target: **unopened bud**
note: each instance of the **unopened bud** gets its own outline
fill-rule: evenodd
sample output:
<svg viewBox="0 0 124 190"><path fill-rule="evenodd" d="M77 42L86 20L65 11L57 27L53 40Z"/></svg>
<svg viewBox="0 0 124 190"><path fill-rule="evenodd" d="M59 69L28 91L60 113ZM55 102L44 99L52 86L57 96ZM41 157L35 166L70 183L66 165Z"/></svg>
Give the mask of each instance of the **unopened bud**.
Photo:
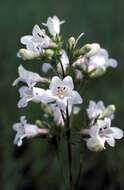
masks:
<svg viewBox="0 0 124 190"><path fill-rule="evenodd" d="M35 123L38 127L43 128L44 128L44 123L43 125L42 121L38 120L37 119Z"/></svg>
<svg viewBox="0 0 124 190"><path fill-rule="evenodd" d="M48 49L45 51L45 55L50 58L51 57L54 55L54 51L52 49Z"/></svg>
<svg viewBox="0 0 124 190"><path fill-rule="evenodd" d="M31 60L37 58L39 58L40 54L36 52L32 52L32 51L25 49L20 49L18 53L17 52L17 57L22 58L24 60Z"/></svg>
<svg viewBox="0 0 124 190"><path fill-rule="evenodd" d="M89 73L89 76L92 78L96 78L101 76L106 72L106 68L104 67L100 67L96 69L95 69Z"/></svg>
<svg viewBox="0 0 124 190"><path fill-rule="evenodd" d="M116 109L115 105L109 105L105 110L100 116L100 118L108 117L112 115L114 113Z"/></svg>
<svg viewBox="0 0 124 190"><path fill-rule="evenodd" d="M85 56L88 57L90 57L96 54L96 52L97 54L100 49L100 45L96 43L91 43L93 44L89 44L85 45L88 47L86 48L91 50L87 53L86 54Z"/></svg>
<svg viewBox="0 0 124 190"><path fill-rule="evenodd" d="M96 43L92 43L94 44L87 44L80 49L79 49L77 53L80 55L86 55L84 56L89 57L95 55L100 49L100 45Z"/></svg>
<svg viewBox="0 0 124 190"><path fill-rule="evenodd" d="M44 113L45 113L49 116L53 116L53 113L49 105L47 104L41 103L41 108L43 109Z"/></svg>
<svg viewBox="0 0 124 190"><path fill-rule="evenodd" d="M52 42L51 43L49 47L52 48L57 48L58 46L56 43Z"/></svg>
<svg viewBox="0 0 124 190"><path fill-rule="evenodd" d="M74 37L73 36L69 38L68 43L69 49L72 49L74 47L75 43L75 41L76 41Z"/></svg>

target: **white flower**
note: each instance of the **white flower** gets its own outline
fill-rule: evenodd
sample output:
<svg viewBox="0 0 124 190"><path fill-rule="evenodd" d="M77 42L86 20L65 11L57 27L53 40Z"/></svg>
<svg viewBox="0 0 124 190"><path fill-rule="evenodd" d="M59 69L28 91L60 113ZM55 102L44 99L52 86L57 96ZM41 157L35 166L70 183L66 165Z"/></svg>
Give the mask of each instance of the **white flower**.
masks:
<svg viewBox="0 0 124 190"><path fill-rule="evenodd" d="M45 33L45 31L40 29L41 28L37 25L36 24L33 28L32 33L32 35L28 35L21 37L20 42L26 46L27 50L28 50L32 53L33 52L37 54L38 53L39 55L43 53L43 50L51 46L52 41L51 40Z"/></svg>
<svg viewBox="0 0 124 190"><path fill-rule="evenodd" d="M117 61L114 59L110 59L108 54L107 50L101 48L95 55L89 57L89 61L87 62L87 66L88 72L91 72L96 69L101 68L105 68L105 69L109 67L111 67L116 68L117 66Z"/></svg>
<svg viewBox="0 0 124 190"><path fill-rule="evenodd" d="M61 59L60 57L61 61L61 64L59 63L57 65L57 69L59 73L62 73L62 69L61 66L62 63L62 66L65 74L66 72L66 71L69 65L69 59L65 50L62 49L60 53L61 53Z"/></svg>
<svg viewBox="0 0 124 190"><path fill-rule="evenodd" d="M38 74L27 70L21 65L18 67L18 71L19 77L13 82L13 86L17 85L20 81L28 84L29 88L30 87L34 86L37 82L48 82L48 79L42 77Z"/></svg>
<svg viewBox="0 0 124 190"><path fill-rule="evenodd" d="M72 66L74 67L78 67L84 71L84 72L88 73L91 78L98 77L104 74L107 68L110 67L116 68L118 64L116 60L114 59L109 58L109 54L108 54L107 50L100 48L95 45L96 47L95 46L95 50L93 46L93 49L83 56L80 56L77 61L74 62ZM93 45L94 47L94 44L92 44Z"/></svg>
<svg viewBox="0 0 124 190"><path fill-rule="evenodd" d="M23 142L24 137L25 138L29 138L34 137L39 135L43 135L48 133L48 130L45 128L39 128L35 125L31 124L28 124L25 116L21 116L20 118L20 122L18 123L16 123L12 126L13 128L17 133L14 140L14 144L18 145L16 146L21 146Z"/></svg>
<svg viewBox="0 0 124 190"><path fill-rule="evenodd" d="M87 109L86 109L88 116L89 119L92 120L96 119L97 118L110 117L108 118L112 119L114 118L114 114L113 114L115 110L115 106L114 105L110 105L107 107L105 107L103 101L99 101L96 103L95 101L91 100L89 103L89 105Z"/></svg>
<svg viewBox="0 0 124 190"><path fill-rule="evenodd" d="M66 21L60 21L58 17L56 16L52 16L54 17L48 17L47 22L48 23L42 23L45 27L46 25L48 29L50 33L50 34L54 36L59 35L60 31L60 25L64 23Z"/></svg>
<svg viewBox="0 0 124 190"><path fill-rule="evenodd" d="M43 98L45 91L46 90L36 87L34 87L30 88L26 86L22 86L19 90L20 96L21 99L19 100L18 105L17 103L18 108L23 108L27 106L28 104L28 102L33 101L31 102L39 103L43 102Z"/></svg>
<svg viewBox="0 0 124 190"><path fill-rule="evenodd" d="M115 145L115 139L121 139L123 136L123 130L120 129L116 127L111 127L111 120L108 118L103 119L105 120L98 120L96 124L97 125L92 126L89 130L84 131L84 133L89 135L91 136L87 139L86 140L87 146L89 150L94 151L100 151L104 149L105 149L105 142L106 142L112 147L116 146Z"/></svg>
<svg viewBox="0 0 124 190"><path fill-rule="evenodd" d="M82 99L78 92L74 90L74 86L72 78L70 76L66 76L62 81L59 77L55 76L54 76L51 81L49 88L49 90L46 90L46 94L44 98L46 102L49 102L56 101L57 104L60 108L61 109L65 110L67 105L68 102L68 105L79 104L83 103L82 102Z"/></svg>

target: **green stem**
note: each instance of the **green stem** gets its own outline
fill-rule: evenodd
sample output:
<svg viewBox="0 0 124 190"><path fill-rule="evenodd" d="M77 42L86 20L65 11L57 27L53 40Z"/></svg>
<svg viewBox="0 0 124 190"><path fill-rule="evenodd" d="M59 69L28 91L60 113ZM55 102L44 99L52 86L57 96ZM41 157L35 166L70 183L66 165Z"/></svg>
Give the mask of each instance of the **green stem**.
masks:
<svg viewBox="0 0 124 190"><path fill-rule="evenodd" d="M60 58L60 63L62 71L62 75L64 79L65 77L64 68L63 67L61 59Z"/></svg>
<svg viewBox="0 0 124 190"><path fill-rule="evenodd" d="M54 143L56 155L60 166L61 174L63 178L63 181L66 188L66 183L64 174L64 170L62 162L60 158L59 151L59 149L57 139L56 139L55 143Z"/></svg>
<svg viewBox="0 0 124 190"><path fill-rule="evenodd" d="M66 112L67 120L66 125L67 131L66 135L67 137L67 141L68 155L69 169L69 176L70 190L74 190L73 182L72 169L72 154L71 150L70 137L71 136L70 129L70 121L68 107L68 102L67 105Z"/></svg>
<svg viewBox="0 0 124 190"><path fill-rule="evenodd" d="M83 157L83 151L81 149L80 154L80 158L79 169L76 181L74 186L74 190L78 190L80 179L82 171ZM82 147L81 146L81 148L82 148Z"/></svg>

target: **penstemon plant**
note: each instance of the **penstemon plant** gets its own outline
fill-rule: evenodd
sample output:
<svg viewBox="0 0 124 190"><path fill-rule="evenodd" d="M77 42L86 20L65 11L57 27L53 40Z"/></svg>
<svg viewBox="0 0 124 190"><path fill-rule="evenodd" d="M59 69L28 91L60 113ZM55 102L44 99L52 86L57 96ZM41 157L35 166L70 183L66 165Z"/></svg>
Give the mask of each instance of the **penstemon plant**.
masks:
<svg viewBox="0 0 124 190"><path fill-rule="evenodd" d="M115 147L115 139L121 139L123 136L123 131L116 127L112 127L111 123L114 118L115 106L111 105L105 106L102 100L97 102L90 100L88 106L81 111L81 104L83 103L83 99L77 90L81 89L85 84L85 83L101 76L105 73L108 67L113 67L114 69L117 65L117 61L113 59L109 58L108 52L97 43L86 44L82 47L78 47L78 43L80 39L85 33L80 34L78 38L70 37L66 43L63 43L60 31L60 25L66 21L60 21L57 16L47 18L47 23L42 23L45 29L41 29L37 24L33 28L32 35L28 35L21 37L20 42L26 47L19 50L17 54L18 57L24 60L41 60L42 64L42 72L48 77L43 77L39 74L25 69L21 64L18 68L19 77L13 82L13 86L16 86L20 81L22 85L19 90L20 99L17 104L18 108L25 108L30 102L39 103L44 114L44 120L36 120L34 124L28 123L25 116L20 116L20 122L13 124L13 129L17 132L13 143L21 147L24 138L32 138L38 136L45 139L53 145L61 162L63 161L59 153L59 147L62 141L66 142L65 144L68 156L68 179L64 180L67 173L63 173L63 185L65 180L65 185L67 189L74 190L78 189L80 181L80 176L82 164L82 152L79 156L80 164L78 176L74 178L72 165L73 161L72 146L72 131L75 126L73 124L73 114L78 115L79 112L86 112L86 121L82 120L82 128L76 128L75 132L80 147L83 151L83 145L84 143L89 150L97 152L106 149L106 143L112 147ZM39 84L46 87L44 88L37 87ZM46 34L46 28L49 35ZM66 183L67 180L70 184Z"/></svg>

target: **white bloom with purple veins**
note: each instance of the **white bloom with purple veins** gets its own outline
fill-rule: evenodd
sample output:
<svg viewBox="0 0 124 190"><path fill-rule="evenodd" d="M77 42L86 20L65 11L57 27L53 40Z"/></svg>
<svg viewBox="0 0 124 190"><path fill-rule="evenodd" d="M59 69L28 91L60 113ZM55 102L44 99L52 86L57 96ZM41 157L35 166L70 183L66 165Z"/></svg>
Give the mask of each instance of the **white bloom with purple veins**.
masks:
<svg viewBox="0 0 124 190"><path fill-rule="evenodd" d="M60 25L64 23L65 21L62 20L61 22L57 16L52 16L54 17L48 17L47 22L48 23L42 23L45 27L46 25L51 35L55 36L60 34Z"/></svg>
<svg viewBox="0 0 124 190"><path fill-rule="evenodd" d="M43 102L43 97L45 93L45 90L37 87L34 87L30 88L26 86L22 86L19 90L20 96L21 99L19 100L17 105L19 109L20 108L23 108L27 106L30 101L35 103L39 103Z"/></svg>
<svg viewBox="0 0 124 190"><path fill-rule="evenodd" d="M44 49L50 47L51 43L51 39L46 35L44 30L41 30L39 26L37 25L36 24L33 28L32 35L28 35L21 37L20 42L26 46L27 50L29 50L29 51L37 53L42 54Z"/></svg>
<svg viewBox="0 0 124 190"><path fill-rule="evenodd" d="M87 66L88 72L90 72L94 70L99 68L103 68L105 69L109 67L111 67L116 68L118 63L116 63L118 62L114 59L109 58L109 55L107 50L101 48L95 55L89 57L89 61L87 62Z"/></svg>
<svg viewBox="0 0 124 190"><path fill-rule="evenodd" d="M103 151L101 150L105 149L105 143L107 143L112 147L116 146L115 145L115 139L121 139L123 136L123 130L120 129L116 127L111 127L111 120L108 118L103 119L105 120L98 120L96 124L97 125L92 126L88 131L88 129L84 130L84 133L89 135L90 137L86 139L87 146L89 150L94 151Z"/></svg>
<svg viewBox="0 0 124 190"><path fill-rule="evenodd" d="M48 79L45 78L40 76L39 74L26 70L21 64L18 68L18 72L19 76L13 83L13 86L17 85L20 81L25 83L28 84L29 87L35 86L37 82L48 82Z"/></svg>
<svg viewBox="0 0 124 190"><path fill-rule="evenodd" d="M46 102L50 102L55 101L58 106L60 107L58 108L65 110L67 105L80 104L82 103L82 98L78 92L74 90L74 86L72 78L70 76L66 76L62 81L59 77L55 76L54 76L51 81L49 88L49 90L46 90L46 94L44 98Z"/></svg>
<svg viewBox="0 0 124 190"><path fill-rule="evenodd" d="M104 105L103 101L100 101L96 102L92 100L89 102L89 105L87 109L86 109L88 116L89 119L92 120L105 117L110 117L108 118L113 119L114 117L115 106L114 105L110 105L106 107Z"/></svg>
<svg viewBox="0 0 124 190"><path fill-rule="evenodd" d="M13 124L13 130L15 130L17 132L14 140L14 144L18 145L16 146L20 146L22 145L24 137L25 138L31 138L39 135L43 135L48 134L48 130L45 128L39 128L35 125L27 123L26 117L25 116L21 116L20 118L20 122L18 123Z"/></svg>

